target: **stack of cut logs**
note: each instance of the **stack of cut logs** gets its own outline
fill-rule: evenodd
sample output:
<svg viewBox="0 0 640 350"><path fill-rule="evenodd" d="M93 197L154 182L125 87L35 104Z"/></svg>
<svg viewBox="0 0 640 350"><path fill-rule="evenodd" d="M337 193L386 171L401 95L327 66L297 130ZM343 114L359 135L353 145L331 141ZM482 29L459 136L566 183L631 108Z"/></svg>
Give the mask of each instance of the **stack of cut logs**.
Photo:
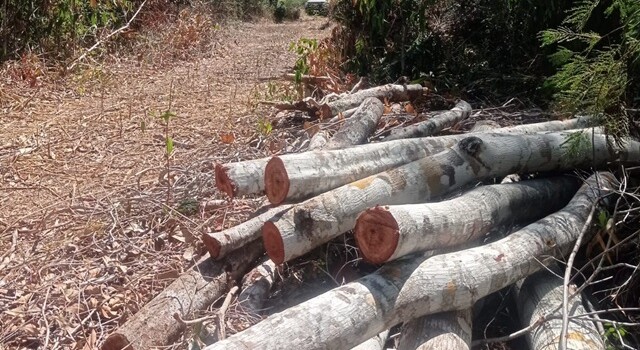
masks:
<svg viewBox="0 0 640 350"><path fill-rule="evenodd" d="M382 103L412 100L426 93L421 85L387 85L346 94L331 102L300 101L297 105L328 120L340 115L341 128L330 137L322 131L311 139L308 151L215 166L216 187L232 198L252 194L265 194L272 207L236 227L202 236L209 254L136 314L107 339L102 349L145 349L174 342L189 323L182 318L210 306L244 276L238 301L248 312L259 313L272 285L276 265L298 258L352 229L363 260L381 266L377 271L266 318L243 331L224 337L224 322L220 322L219 340L205 349L384 349L390 328L402 324L402 333L395 339L398 349L467 349L471 347L472 308L479 299L515 283L522 324L535 326L526 338L533 349L556 348L562 333L570 349L601 349L604 345L597 327L585 318L571 317L565 330L560 318L564 281L547 272L559 260L564 260L578 240L587 241L591 230L590 216L617 187L615 178L609 172L596 172L586 179L577 177L573 169L602 170L612 162L637 162L640 158L640 143L630 140L612 145L592 118L586 117L501 128L479 127L466 134L434 136L471 115L471 106L464 101L422 122L394 129L381 142L367 143L376 130L386 107ZM517 223L523 228L483 246L483 237L496 227ZM511 174L535 174L534 179L473 187L477 183L490 179L512 179ZM578 292L568 298L570 313L585 312ZM589 141L588 150L571 151L570 142L580 137ZM266 250L269 259L259 260Z"/></svg>

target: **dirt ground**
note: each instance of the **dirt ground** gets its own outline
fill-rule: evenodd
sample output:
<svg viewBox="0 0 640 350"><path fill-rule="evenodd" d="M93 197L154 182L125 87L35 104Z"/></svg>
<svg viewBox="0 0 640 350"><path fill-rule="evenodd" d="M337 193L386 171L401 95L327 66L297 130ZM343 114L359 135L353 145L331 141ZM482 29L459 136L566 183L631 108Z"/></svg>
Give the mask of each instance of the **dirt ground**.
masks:
<svg viewBox="0 0 640 350"><path fill-rule="evenodd" d="M101 343L107 335L160 291L203 253L198 238L202 230L229 227L258 205L258 201L250 198L226 204L215 201L224 198L213 189L211 170L214 162L226 162L266 155L248 145L249 140L263 133L265 108L255 108L257 101L270 98L263 93L276 85L270 81L291 70L296 57L287 50L290 43L299 38L320 38L328 35L330 29L320 29L327 19L304 17L299 21L277 24L264 20L251 23L233 23L216 30L215 40L201 56L148 63L144 54L115 56L101 63L90 61L79 73L62 78L49 78L32 62L19 62L21 68L6 67L0 85L0 300L0 348L89 349ZM165 133L173 138L175 151L167 163ZM168 110L173 116L166 128L161 118ZM28 75L25 70L30 63L33 67Z"/></svg>

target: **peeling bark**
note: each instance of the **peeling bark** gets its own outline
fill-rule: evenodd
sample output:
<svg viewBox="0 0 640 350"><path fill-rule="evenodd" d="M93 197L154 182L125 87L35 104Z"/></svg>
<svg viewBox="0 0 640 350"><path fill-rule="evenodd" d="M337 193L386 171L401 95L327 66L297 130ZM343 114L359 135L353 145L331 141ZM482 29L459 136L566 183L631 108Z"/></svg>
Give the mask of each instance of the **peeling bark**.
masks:
<svg viewBox="0 0 640 350"><path fill-rule="evenodd" d="M130 318L108 337L100 350L144 350L169 345L179 338L185 326L174 318L173 314L188 315L205 309L221 296L225 294L234 280L240 278L249 267L263 252L261 242L257 241L241 249L223 261L214 261L207 256L203 257L195 266L183 274L152 300Z"/></svg>
<svg viewBox="0 0 640 350"><path fill-rule="evenodd" d="M446 312L425 316L409 321L404 325L397 349L400 350L432 350L445 349L468 350L471 348L472 335L472 308L468 308L463 310Z"/></svg>
<svg viewBox="0 0 640 350"><path fill-rule="evenodd" d="M350 94L340 99L326 104L331 115L323 115L323 118L328 118L344 111L357 107L366 99L370 97L374 97L382 101L386 99L391 102L399 102L412 100L422 95L427 90L418 84L407 85L389 84L368 89L358 91L352 94Z"/></svg>
<svg viewBox="0 0 640 350"><path fill-rule="evenodd" d="M528 135L486 134L479 133L461 140L453 148L388 171L359 180L322 194L294 206L279 218L265 223L262 231L265 248L270 258L279 264L302 255L353 228L358 214L365 209L378 205L408 204L428 201L453 189L459 188L471 181L517 173L525 173L551 171L562 171L593 166L602 166L608 161L633 159L640 160L640 143L630 140L623 149L613 145L609 146L605 135L593 136L595 150L570 154L564 148L570 134L555 133Z"/></svg>
<svg viewBox="0 0 640 350"><path fill-rule="evenodd" d="M563 279L554 275L545 269L528 277L521 283L517 284L516 292L517 304L521 322L523 326L533 325L543 317L557 309L563 302ZM567 349L595 350L606 349L603 340L593 322L589 320L570 318L568 327L567 340ZM562 326L562 317L549 319L527 334L526 338L531 350L555 350L559 348ZM570 316L578 315L587 313L582 301L581 295L576 295L569 303L569 310ZM559 310L554 313L559 317L563 311ZM569 289L576 290L575 285Z"/></svg>
<svg viewBox="0 0 640 350"><path fill-rule="evenodd" d="M202 235L202 239L212 259L217 260L223 258L229 253L261 237L261 229L264 223L271 219L280 215L292 206L287 205L269 209L264 213L246 221L241 224L219 232L207 232Z"/></svg>
<svg viewBox="0 0 640 350"><path fill-rule="evenodd" d="M472 111L472 107L467 102L460 100L453 109L440 113L425 121L411 125L406 127L392 130L391 133L384 139L388 141L401 139L422 137L434 135L443 130L454 125L460 121L468 118Z"/></svg>
<svg viewBox="0 0 640 350"><path fill-rule="evenodd" d="M328 150L333 149L339 149L351 146L362 144L367 142L369 137L376 129L385 107L379 99L371 97L365 99L352 116L346 120L338 132L336 132L328 143L323 148Z"/></svg>
<svg viewBox="0 0 640 350"><path fill-rule="evenodd" d="M354 230L357 244L365 260L375 264L380 264L416 252L451 246L480 238L494 227L515 222L525 222L535 220L562 208L571 198L580 185L577 179L570 177L554 177L543 179L533 180L512 184L494 185L478 187L456 198L442 202L410 205L380 206L368 209L358 216Z"/></svg>
<svg viewBox="0 0 640 350"><path fill-rule="evenodd" d="M610 173L601 173L598 178L592 176L565 208L498 241L479 247L426 258L422 255L408 257L386 264L376 272L351 283L339 287L268 318L248 329L210 346L205 350L226 349L341 349L353 347L398 323L433 313L469 308L480 298L512 284L560 258L570 250L585 223L593 204L598 197L609 192L615 179Z"/></svg>
<svg viewBox="0 0 640 350"><path fill-rule="evenodd" d="M275 205L287 202L302 200L374 174L423 158L448 148L469 135L453 135L449 136L408 139L357 146L342 150L307 152L299 154L290 154L271 158L262 173L264 177L263 183L265 187L260 189L265 191L270 202ZM538 132L547 128L554 130L566 130L585 123L584 118L561 122L551 122L496 129L497 133L529 133Z"/></svg>

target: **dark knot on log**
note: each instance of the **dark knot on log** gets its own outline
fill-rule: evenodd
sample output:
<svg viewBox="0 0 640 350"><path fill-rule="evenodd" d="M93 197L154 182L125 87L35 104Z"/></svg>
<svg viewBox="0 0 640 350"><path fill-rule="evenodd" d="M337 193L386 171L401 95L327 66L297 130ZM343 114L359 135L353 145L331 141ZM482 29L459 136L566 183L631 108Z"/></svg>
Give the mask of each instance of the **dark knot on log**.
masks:
<svg viewBox="0 0 640 350"><path fill-rule="evenodd" d="M462 151L471 156L474 156L479 152L483 142L480 138L474 136L463 139L459 142L459 146Z"/></svg>

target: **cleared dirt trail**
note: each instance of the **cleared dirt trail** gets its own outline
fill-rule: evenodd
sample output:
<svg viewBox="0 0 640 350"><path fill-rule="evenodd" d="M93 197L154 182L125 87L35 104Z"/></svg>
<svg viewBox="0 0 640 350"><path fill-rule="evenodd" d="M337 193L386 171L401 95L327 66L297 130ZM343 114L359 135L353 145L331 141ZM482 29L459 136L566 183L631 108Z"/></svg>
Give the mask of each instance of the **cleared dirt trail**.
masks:
<svg viewBox="0 0 640 350"><path fill-rule="evenodd" d="M228 226L233 223L233 214L247 211L253 204L249 201L240 201L209 211L198 210L197 202L221 197L209 185L208 170L213 160L227 161L260 156L259 152L246 145L246 141L256 130L262 112L251 108L268 79L278 77L291 69L296 57L288 51L289 43L300 38L320 38L328 35L329 29L319 29L326 19L306 17L299 21L277 24L270 22L238 23L223 27L216 37L217 44L201 58L167 63L160 68L132 58L118 58L109 63L90 68L61 86L37 83L32 87L2 80L0 89L0 309L11 311L0 316L0 343L18 347L48 344L69 348L79 344L94 332L98 343L129 314L134 312L167 284L198 255L198 248L188 241L204 227ZM168 109L176 115L170 122L169 133L176 143L170 173L166 175L164 129L159 116ZM170 208L165 208L168 177L171 181ZM228 144L221 142L221 136L234 134L235 142Z"/></svg>

